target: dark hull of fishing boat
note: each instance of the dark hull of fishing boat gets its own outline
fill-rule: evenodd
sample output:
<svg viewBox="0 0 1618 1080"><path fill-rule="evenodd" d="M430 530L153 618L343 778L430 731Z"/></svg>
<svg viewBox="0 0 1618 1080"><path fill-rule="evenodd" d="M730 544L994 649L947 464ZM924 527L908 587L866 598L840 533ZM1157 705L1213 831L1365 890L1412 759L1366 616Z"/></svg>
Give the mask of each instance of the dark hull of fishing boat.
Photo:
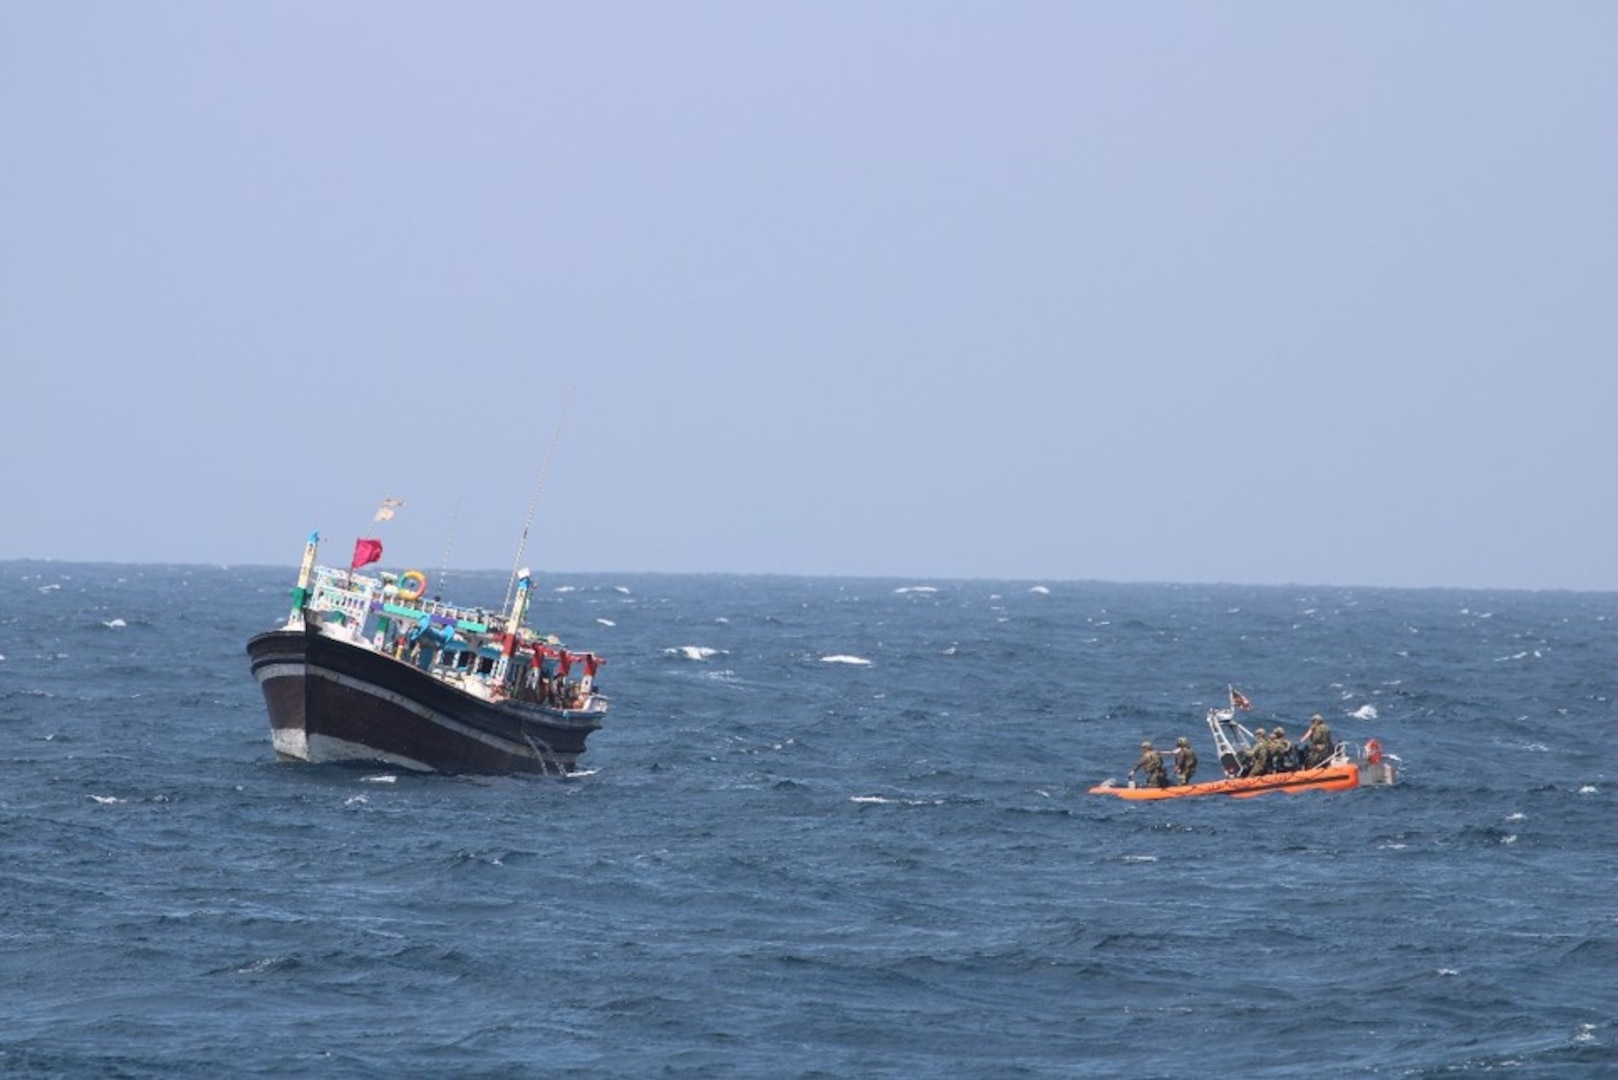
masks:
<svg viewBox="0 0 1618 1080"><path fill-rule="evenodd" d="M559 774L573 771L589 734L602 726L598 714L508 700L490 703L386 655L329 637L312 629L271 631L251 638L247 646L253 674L261 686L267 704L275 750L282 758L313 762L370 761L416 770L458 774Z"/></svg>

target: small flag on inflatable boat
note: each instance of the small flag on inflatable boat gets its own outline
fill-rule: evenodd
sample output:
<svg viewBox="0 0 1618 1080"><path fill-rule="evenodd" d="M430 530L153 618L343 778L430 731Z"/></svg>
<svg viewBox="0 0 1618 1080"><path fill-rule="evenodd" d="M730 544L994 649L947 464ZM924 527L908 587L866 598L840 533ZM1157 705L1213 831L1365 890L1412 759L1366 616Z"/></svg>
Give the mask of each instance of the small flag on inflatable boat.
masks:
<svg viewBox="0 0 1618 1080"><path fill-rule="evenodd" d="M351 570L380 560L383 552L382 544L379 539L360 538L356 542L353 557L351 564Z"/></svg>
<svg viewBox="0 0 1618 1080"><path fill-rule="evenodd" d="M395 510L404 506L404 502L397 498L387 497L382 502L374 517L375 522L390 520L394 515Z"/></svg>
<svg viewBox="0 0 1618 1080"><path fill-rule="evenodd" d="M1245 711L1251 711L1251 706L1250 701L1232 686L1229 689L1230 702L1232 707Z"/></svg>

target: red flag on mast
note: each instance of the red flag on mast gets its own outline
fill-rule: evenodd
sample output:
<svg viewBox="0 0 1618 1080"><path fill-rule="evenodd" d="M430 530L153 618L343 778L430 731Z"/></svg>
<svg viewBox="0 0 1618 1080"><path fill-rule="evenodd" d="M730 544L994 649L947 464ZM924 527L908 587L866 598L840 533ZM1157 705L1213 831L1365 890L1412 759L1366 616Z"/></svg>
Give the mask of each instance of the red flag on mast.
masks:
<svg viewBox="0 0 1618 1080"><path fill-rule="evenodd" d="M1230 702L1232 707L1246 711L1251 710L1251 704L1243 695L1232 686L1229 688Z"/></svg>
<svg viewBox="0 0 1618 1080"><path fill-rule="evenodd" d="M353 557L351 564L351 570L380 560L383 552L382 544L379 539L360 538L356 542Z"/></svg>

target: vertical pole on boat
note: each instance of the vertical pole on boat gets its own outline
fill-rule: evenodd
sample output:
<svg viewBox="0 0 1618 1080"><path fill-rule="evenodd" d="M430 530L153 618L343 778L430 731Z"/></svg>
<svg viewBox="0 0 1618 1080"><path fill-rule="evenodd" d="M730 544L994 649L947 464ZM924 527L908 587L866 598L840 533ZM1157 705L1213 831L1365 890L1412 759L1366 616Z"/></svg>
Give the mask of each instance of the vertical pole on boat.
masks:
<svg viewBox="0 0 1618 1080"><path fill-rule="evenodd" d="M458 497L451 517L450 525L446 538L443 556L439 570L440 591L444 589L444 583L448 581L450 559L461 507L461 501ZM442 591L437 595L448 595Z"/></svg>
<svg viewBox="0 0 1618 1080"><path fill-rule="evenodd" d="M531 592L531 573L526 567L519 571L516 595L511 605L505 630L501 644L501 656L494 671L495 683L503 684L507 676L511 659L516 650L522 621L525 616Z"/></svg>
<svg viewBox="0 0 1618 1080"><path fill-rule="evenodd" d="M503 606L508 608L512 602L518 571L523 555L538 499L546 483L551 463L566 419L573 401L574 387L569 386L568 394L563 411L542 464L540 475L530 502L514 562L513 576Z"/></svg>
<svg viewBox="0 0 1618 1080"><path fill-rule="evenodd" d="M303 621L303 611L309 600L309 586L317 554L319 538L317 531L309 534L301 564L296 586L292 592L293 604L289 622L301 626Z"/></svg>
<svg viewBox="0 0 1618 1080"><path fill-rule="evenodd" d="M522 568L518 572L516 593L508 617L508 632L514 636L526 615L531 596L532 582L530 568ZM507 655L511 655L511 650L508 646Z"/></svg>

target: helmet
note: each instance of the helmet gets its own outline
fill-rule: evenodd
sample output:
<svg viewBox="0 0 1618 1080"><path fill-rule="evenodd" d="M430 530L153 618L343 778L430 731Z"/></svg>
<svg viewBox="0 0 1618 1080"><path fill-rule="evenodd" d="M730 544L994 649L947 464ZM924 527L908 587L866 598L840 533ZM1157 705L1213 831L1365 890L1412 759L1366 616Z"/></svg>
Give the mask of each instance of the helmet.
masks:
<svg viewBox="0 0 1618 1080"><path fill-rule="evenodd" d="M1314 714L1311 718L1311 724L1316 724L1323 723L1323 717L1319 714Z"/></svg>
<svg viewBox="0 0 1618 1080"><path fill-rule="evenodd" d="M1273 729L1273 737L1278 738L1285 738L1285 733L1283 727L1278 726Z"/></svg>
<svg viewBox="0 0 1618 1080"><path fill-rule="evenodd" d="M1182 746L1189 746L1189 739L1183 736L1178 738L1177 745Z"/></svg>
<svg viewBox="0 0 1618 1080"><path fill-rule="evenodd" d="M1148 740L1141 743L1141 748L1144 749L1149 750L1153 748L1153 744Z"/></svg>

